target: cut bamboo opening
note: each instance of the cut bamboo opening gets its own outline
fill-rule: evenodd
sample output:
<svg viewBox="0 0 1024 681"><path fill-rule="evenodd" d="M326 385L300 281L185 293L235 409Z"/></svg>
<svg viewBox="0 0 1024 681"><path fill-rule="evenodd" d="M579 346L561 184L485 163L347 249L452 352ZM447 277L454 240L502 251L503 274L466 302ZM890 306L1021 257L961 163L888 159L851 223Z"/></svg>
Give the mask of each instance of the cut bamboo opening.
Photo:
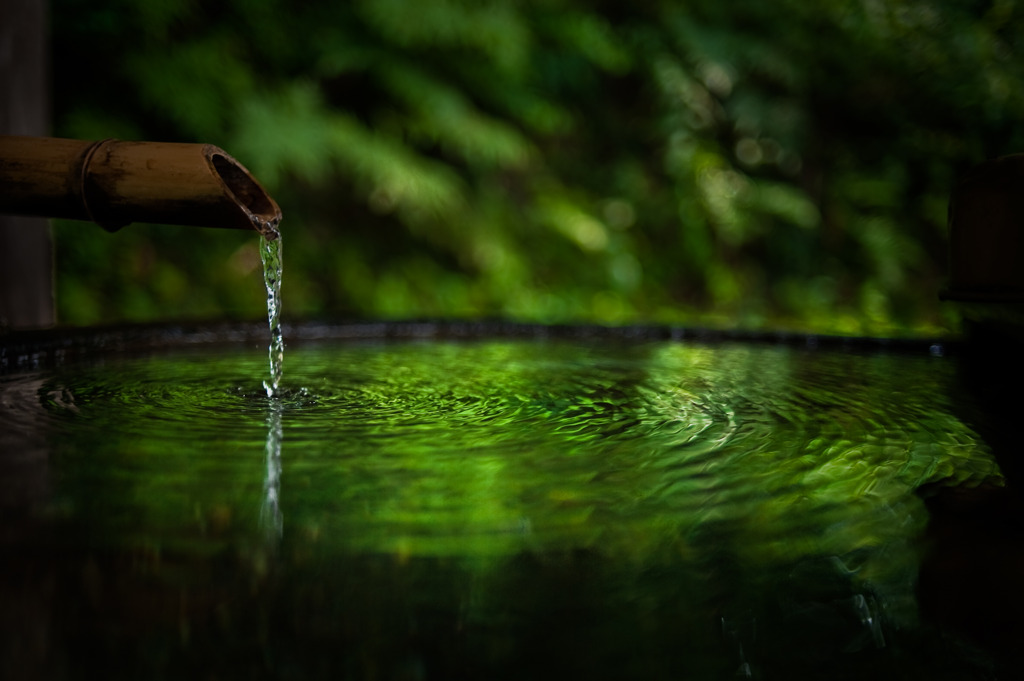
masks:
<svg viewBox="0 0 1024 681"><path fill-rule="evenodd" d="M0 213L93 221L111 232L134 222L255 230L272 240L279 237L278 226L282 216L281 209L244 166L218 147L207 144L132 142L111 139L94 142L52 138L0 136Z"/></svg>

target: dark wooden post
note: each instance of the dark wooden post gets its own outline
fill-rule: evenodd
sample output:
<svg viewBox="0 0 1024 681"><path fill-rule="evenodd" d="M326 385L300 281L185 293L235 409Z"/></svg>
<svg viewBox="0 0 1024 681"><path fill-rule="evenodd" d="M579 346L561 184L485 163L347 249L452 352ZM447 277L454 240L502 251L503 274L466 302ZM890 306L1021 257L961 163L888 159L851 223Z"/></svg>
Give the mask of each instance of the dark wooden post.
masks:
<svg viewBox="0 0 1024 681"><path fill-rule="evenodd" d="M50 103L48 3L44 0L1 0L0 5L0 134L42 136L49 134L50 122ZM55 321L53 290L53 248L48 220L42 218L0 215L0 328L28 328L51 326Z"/></svg>

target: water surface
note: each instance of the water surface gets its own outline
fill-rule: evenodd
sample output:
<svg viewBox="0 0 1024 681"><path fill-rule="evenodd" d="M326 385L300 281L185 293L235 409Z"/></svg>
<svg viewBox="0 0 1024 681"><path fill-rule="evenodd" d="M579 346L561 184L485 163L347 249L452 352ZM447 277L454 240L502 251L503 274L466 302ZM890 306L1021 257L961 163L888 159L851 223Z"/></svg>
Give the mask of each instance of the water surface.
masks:
<svg viewBox="0 0 1024 681"><path fill-rule="evenodd" d="M957 416L953 361L942 357L812 351L773 345L492 340L293 345L288 370L273 398L261 384L267 351L254 347L117 358L0 378L0 438L35 458L17 471L33 480L14 509L5 544L10 582L27 595L23 610L47 636L40 668L48 677L165 678L577 678L976 678L993 667L982 654L945 636L921 615L916 587L929 515L917 491L927 486L998 487L1003 479L983 441Z"/></svg>

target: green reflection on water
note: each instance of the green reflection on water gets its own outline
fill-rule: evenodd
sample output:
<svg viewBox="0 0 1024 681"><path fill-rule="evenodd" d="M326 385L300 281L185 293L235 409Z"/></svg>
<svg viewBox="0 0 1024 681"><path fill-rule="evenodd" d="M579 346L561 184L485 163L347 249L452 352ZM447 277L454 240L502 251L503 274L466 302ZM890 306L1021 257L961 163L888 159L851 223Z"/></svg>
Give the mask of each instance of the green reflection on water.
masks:
<svg viewBox="0 0 1024 681"><path fill-rule="evenodd" d="M866 665L918 624L914 585L926 512L914 490L925 484L1002 484L998 468L975 434L951 413L952 363L934 358L807 352L785 347L494 341L471 343L400 343L292 347L280 399L268 399L259 383L265 359L261 351L161 356L57 371L39 392L50 414L47 428L60 479L52 503L55 515L81 531L77 542L117 553L169 556L205 577L164 576L173 585L212 579L209 565L229 562L222 579L274 586L341 627L369 627L379 634L351 645L384 654L392 648L394 612L429 604L477 646L469 655L481 669L539 673L524 660L558 642L563 657L586 656L597 674L757 669L760 664L801 674L837 651L864 652ZM535 627L562 627L568 616L581 633L576 639L547 629L548 643L533 641ZM378 615L352 615L353 589L366 591L354 601ZM615 658L625 645L638 657ZM310 591L322 594L318 605L309 605ZM540 624L549 615L563 624Z"/></svg>

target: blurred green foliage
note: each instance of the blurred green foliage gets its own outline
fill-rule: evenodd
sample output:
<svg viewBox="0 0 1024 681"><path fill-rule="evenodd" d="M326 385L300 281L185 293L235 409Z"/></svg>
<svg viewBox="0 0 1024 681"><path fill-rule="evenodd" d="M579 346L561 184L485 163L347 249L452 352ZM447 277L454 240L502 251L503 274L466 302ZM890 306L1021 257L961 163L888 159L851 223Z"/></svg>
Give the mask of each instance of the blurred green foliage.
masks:
<svg viewBox="0 0 1024 681"><path fill-rule="evenodd" d="M1024 149L1024 10L1011 0L775 0L702 0L631 3L572 0L357 0L346 2L147 0L53 0L56 135L71 137L201 141L220 145L253 171L284 209L284 310L290 317L496 317L541 321L649 322L805 329L825 332L899 334L950 329L957 321L937 300L945 268L945 213L949 191L957 176L976 161ZM227 231L133 225L113 237L78 223L57 225L59 316L68 323L187 317L258 317L265 308L255 236Z"/></svg>

